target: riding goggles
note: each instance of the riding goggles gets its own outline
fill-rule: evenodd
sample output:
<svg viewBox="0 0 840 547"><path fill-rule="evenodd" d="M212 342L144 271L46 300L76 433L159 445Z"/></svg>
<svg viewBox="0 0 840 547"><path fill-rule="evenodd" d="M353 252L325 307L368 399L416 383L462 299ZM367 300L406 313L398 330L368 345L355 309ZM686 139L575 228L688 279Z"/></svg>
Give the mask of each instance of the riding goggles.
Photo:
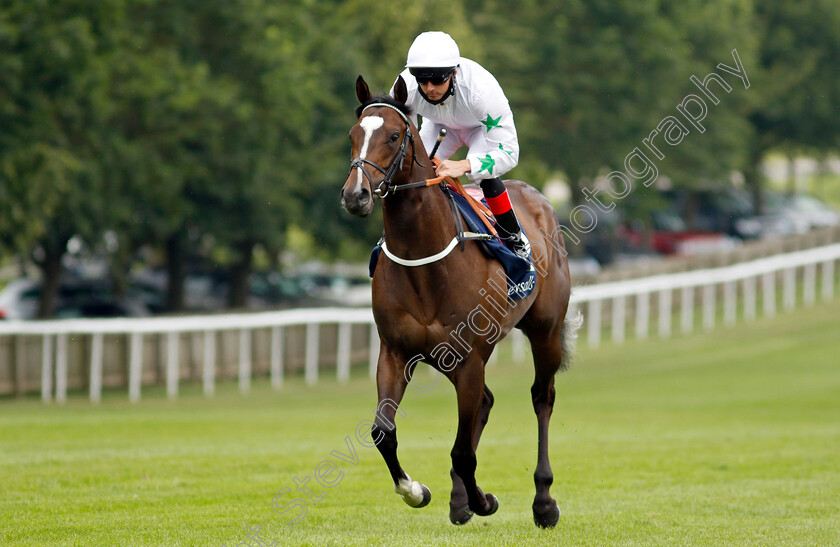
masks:
<svg viewBox="0 0 840 547"><path fill-rule="evenodd" d="M425 68L410 68L409 71L416 80L418 84L423 85L427 83L430 83L434 85L441 85L447 81L451 77L455 70L455 67L438 68L436 67L429 67Z"/></svg>

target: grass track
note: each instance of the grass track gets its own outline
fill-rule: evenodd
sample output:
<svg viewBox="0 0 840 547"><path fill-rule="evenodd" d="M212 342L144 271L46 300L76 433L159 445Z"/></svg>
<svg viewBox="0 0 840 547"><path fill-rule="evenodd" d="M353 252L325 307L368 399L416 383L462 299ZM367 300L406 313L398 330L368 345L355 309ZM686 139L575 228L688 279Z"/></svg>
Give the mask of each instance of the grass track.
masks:
<svg viewBox="0 0 840 547"><path fill-rule="evenodd" d="M256 545L243 528L260 526L262 537L286 545L512 545L553 543L573 545L840 545L840 301L708 334L582 350L572 370L559 377L551 447L556 482L552 490L563 512L557 529L536 530L530 513L536 452L536 425L529 399L531 367L504 363L488 370L488 382L497 400L479 450L478 482L502 501L498 514L456 528L448 523L449 457L455 426L454 391L447 382L426 393L409 391L399 420L400 456L406 471L432 488L433 500L424 510L410 509L394 493L379 453L358 443L354 432L358 423L373 416L375 387L364 377L342 386L328 379L313 389L293 379L277 394L260 382L243 398L233 385L220 386L214 399L205 399L190 387L179 401L169 402L157 390L145 391L142 403L129 405L123 392L108 394L97 408L79 395L64 406L45 406L36 400L0 400L0 545ZM314 473L317 465L328 458L336 462L343 480L327 491L311 480L308 485L323 500L309 503L305 517L293 528L284 523L298 516L297 508L281 515L271 510L273 494ZM335 450L353 459L345 440L348 435L359 460L355 466L329 454ZM284 504L303 495L293 492L282 498Z"/></svg>

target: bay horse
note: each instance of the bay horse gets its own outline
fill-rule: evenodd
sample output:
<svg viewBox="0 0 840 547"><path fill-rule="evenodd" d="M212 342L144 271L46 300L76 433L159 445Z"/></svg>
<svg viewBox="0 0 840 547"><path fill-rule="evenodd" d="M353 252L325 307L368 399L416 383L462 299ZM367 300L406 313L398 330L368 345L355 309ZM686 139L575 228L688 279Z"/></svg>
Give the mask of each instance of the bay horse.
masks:
<svg viewBox="0 0 840 547"><path fill-rule="evenodd" d="M457 434L452 451L450 519L453 524L465 524L475 514L488 517L498 509L499 500L476 485L476 449L495 398L485 384L485 365L497 342L516 326L530 339L536 375L530 391L538 424L538 457L534 477L536 492L532 508L536 525L549 528L557 524L561 511L549 491L553 478L548 452L549 422L555 399L554 374L568 366L578 322L565 320L570 297L570 277L563 240L554 209L537 190L520 181L505 181L512 202L531 242L534 266L538 271L535 287L528 297L514 301L498 288L506 283L500 263L488 257L475 242L458 245L456 223L447 195L436 185L435 171L406 105L407 89L403 78L398 78L392 95L373 96L361 75L356 84L358 122L350 131L353 158L349 175L341 191L341 204L351 214L365 217L372 212L376 197L382 202L384 226L383 253L378 260L372 282L372 308L381 343L376 376L378 404L371 435L387 465L397 492L410 507L424 507L431 499L429 488L406 475L398 460L395 416L418 361L426 362L446 376L456 387L458 414Z"/></svg>

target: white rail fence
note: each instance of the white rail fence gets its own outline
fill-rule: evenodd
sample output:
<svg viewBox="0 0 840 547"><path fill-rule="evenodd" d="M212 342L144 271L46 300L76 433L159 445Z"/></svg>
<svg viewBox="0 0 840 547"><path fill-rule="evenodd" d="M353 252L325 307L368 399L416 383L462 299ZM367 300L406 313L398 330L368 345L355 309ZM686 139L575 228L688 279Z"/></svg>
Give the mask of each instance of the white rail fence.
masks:
<svg viewBox="0 0 840 547"><path fill-rule="evenodd" d="M318 382L320 363L319 348L321 325L337 325L338 336L336 369L338 381L349 381L351 360L351 328L357 324L373 326L373 317L371 309L324 308L268 312L185 317L68 320L0 323L0 336L41 337L41 392L43 401L66 401L68 386L68 340L89 337L89 396L95 403L101 399L103 383L104 336L120 335L128 338L128 363L127 380L129 399L134 402L140 399L143 373L145 338L152 335L165 336L164 352L166 392L171 399L177 397L183 370L182 334L199 334L201 339L201 381L205 395L213 395L218 374L217 359L219 333L238 332L238 381L241 392L249 391L252 374L253 335L257 331L268 330L270 334L269 355L269 375L274 388L282 388L284 377L284 328L301 326L305 327L305 379L311 386ZM374 372L380 343L375 328L369 328L369 369Z"/></svg>
<svg viewBox="0 0 840 547"><path fill-rule="evenodd" d="M205 395L213 395L219 372L217 356L220 334L238 333L238 355L234 356L240 391L248 392L253 375L255 336L257 332L268 333L268 374L275 389L284 385L284 328L304 328L303 371L308 385L317 384L322 361L320 351L323 326L336 325L336 378L344 383L350 376L354 324L367 327L367 359L370 376L375 372L379 344L371 309L319 308L257 313L161 318L90 320L67 320L0 323L0 339L15 340L6 346L16 348L22 338L40 338L40 389L43 401L65 402L68 389L68 340L87 339L87 386L91 401L98 402L102 397L104 364L106 360L105 336L126 337L128 362L126 380L130 401L139 401L144 380L144 349L146 339L154 335L166 341L159 345L167 396L176 398L183 375L183 338L187 333L190 344L200 339L201 370L200 377ZM625 341L629 322L637 339L649 337L653 322L660 337L671 337L675 316L683 334L693 331L697 314L705 330L715 328L720 310L724 325L734 325L739 315L746 321L756 319L759 299L764 316L776 314L778 301L777 284L781 283L781 308L792 310L800 300L805 306L815 304L818 292L825 301L834 298L840 243L722 267L575 288L570 306L584 310L587 344L598 347L606 329L615 344ZM19 379L24 373L23 351L7 351L6 355L15 355L8 374ZM514 360L520 359L525 355L524 337L516 329L512 335ZM0 346L0 365L6 359ZM112 360L126 359L111 353Z"/></svg>
<svg viewBox="0 0 840 547"><path fill-rule="evenodd" d="M760 295L764 316L773 316L777 309L777 283L781 280L783 309L790 310L797 306L797 294L801 293L801 301L807 306L813 305L817 297L817 269L821 269L820 288L822 298L827 301L834 297L836 281L835 265L840 256L840 244L789 253L724 267L648 277L618 282L579 287L574 291L572 305L583 307L587 325L587 341L590 346L598 346L601 341L603 328L608 325L613 342L622 343L626 337L628 318L628 303L634 307L635 334L639 339L648 337L651 325L651 301L655 294L658 305L656 320L659 337L669 337L672 333L674 308L678 308L680 329L684 334L694 330L696 304L699 300L703 328L709 330L715 327L719 309L718 300L722 297L723 323L728 326L735 324L740 306L742 319L749 321L757 317L757 303ZM802 280L800 291L798 279L800 270ZM674 294L679 293L678 303Z"/></svg>

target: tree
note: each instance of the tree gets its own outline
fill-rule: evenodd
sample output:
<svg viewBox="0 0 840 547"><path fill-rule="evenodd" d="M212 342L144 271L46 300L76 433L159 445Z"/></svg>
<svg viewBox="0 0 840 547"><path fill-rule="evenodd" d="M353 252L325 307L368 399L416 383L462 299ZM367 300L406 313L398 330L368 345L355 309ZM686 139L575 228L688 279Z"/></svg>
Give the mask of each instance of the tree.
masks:
<svg viewBox="0 0 840 547"><path fill-rule="evenodd" d="M289 224L300 215L302 189L308 185L308 167L319 163L317 140L312 121L324 97L320 67L308 56L309 44L317 33L310 5L294 6L278 4L247 3L240 5L199 2L182 7L186 29L197 29L179 43L182 57L201 59L207 66L214 81L229 85L231 96L230 107L216 113L216 138L208 142L201 155L207 171L186 183L187 196L197 214L193 224L200 233L211 236L218 251L216 257L229 272L229 304L237 307L245 305L254 249L258 246L275 250L282 247L284 234Z"/></svg>
<svg viewBox="0 0 840 547"><path fill-rule="evenodd" d="M775 148L783 148L789 151L812 151L820 155L837 149L840 144L840 118L837 106L840 102L840 84L836 76L840 71L840 5L830 0L814 0L798 1L784 0L777 2L757 2L755 8L760 38L758 56L759 65L755 79L756 92L748 113L752 129L744 169L746 178L756 198L757 208L761 208L762 182L760 165L766 153Z"/></svg>
<svg viewBox="0 0 840 547"><path fill-rule="evenodd" d="M69 1L55 2L36 0L31 2L16 1L6 5L2 13L2 37L6 53L2 63L10 69L3 79L2 135L0 139L0 193L3 197L0 217L10 219L11 226L0 226L4 246L20 253L35 248L33 256L43 275L39 316L46 317L51 314L59 284L62 260L68 240L76 234L93 235L101 225L103 202L100 198L103 178L96 160L98 150L103 142L103 114L110 106L102 84L108 78L102 52L107 48L107 23L113 14L111 5Z"/></svg>
<svg viewBox="0 0 840 547"><path fill-rule="evenodd" d="M183 285L190 253L205 252L205 259L218 259L220 267L229 269L229 302L237 306L245 305L253 249L258 245L278 249L288 221L298 210L292 183L299 184L301 171L294 166L307 158L302 143L312 138L306 120L314 102L309 94L318 83L311 73L295 74L295 67L309 67L296 48L298 38L305 38L309 30L298 23L307 13L303 8L253 2L232 4L186 1L175 3L155 0L130 6L125 37L126 46L115 59L114 88L119 106L112 119L116 146L110 164L119 183L115 197L125 210L115 216L116 228L130 250L151 242L164 246L169 277L168 308L183 308Z"/></svg>
<svg viewBox="0 0 840 547"><path fill-rule="evenodd" d="M462 47L468 49L478 43L466 19L461 3L436 0L430 2L400 5L397 9L391 4L368 0L316 2L309 9L315 29L298 41L298 52L306 55L318 73L316 107L311 112L307 127L311 126L314 136L304 149L313 152L312 161L306 166L303 178L306 182L297 188L302 213L295 221L322 244L321 248L330 255L357 260L359 248L370 248L382 232L378 209L371 220L361 221L341 209L338 197L338 191L347 173L350 161L347 133L356 121L353 113L358 103L354 91L356 78L362 73L376 91L387 92L404 67L407 51L415 36L423 31L441 29L454 35Z"/></svg>
<svg viewBox="0 0 840 547"><path fill-rule="evenodd" d="M582 188L607 165L622 165L625 157L671 104L679 85L674 77L684 62L685 52L676 28L659 9L659 2L652 0L640 2L630 0L617 2L592 2L574 1L550 6L532 1L523 4L466 2L480 35L492 37L484 43L496 75L502 82L512 103L522 144L523 162L543 162L550 170L564 171L572 189L573 202L583 202Z"/></svg>

